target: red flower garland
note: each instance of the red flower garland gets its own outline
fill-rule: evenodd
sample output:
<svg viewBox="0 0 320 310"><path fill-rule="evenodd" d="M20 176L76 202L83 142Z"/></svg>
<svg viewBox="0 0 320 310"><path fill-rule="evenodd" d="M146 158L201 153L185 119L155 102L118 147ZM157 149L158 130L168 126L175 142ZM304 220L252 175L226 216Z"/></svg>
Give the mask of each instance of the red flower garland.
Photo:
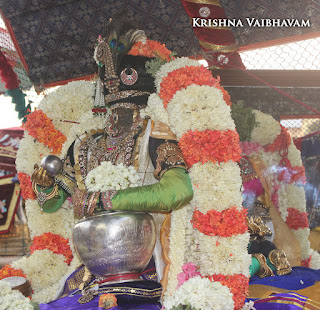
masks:
<svg viewBox="0 0 320 310"><path fill-rule="evenodd" d="M310 268L311 266L311 261L312 255L311 255L306 259L301 261L301 266Z"/></svg>
<svg viewBox="0 0 320 310"><path fill-rule="evenodd" d="M163 101L164 107L167 108L168 103L176 92L189 86L193 84L198 85L204 85L213 86L219 88L220 86L219 81L213 77L210 71L203 66L198 67L192 66L188 66L169 72L167 76L163 78L161 84L160 92L159 96Z"/></svg>
<svg viewBox="0 0 320 310"><path fill-rule="evenodd" d="M21 269L15 269L9 265L6 265L0 269L0 280L8 277L19 276L17 277L22 277L26 278L26 276Z"/></svg>
<svg viewBox="0 0 320 310"><path fill-rule="evenodd" d="M35 195L33 190L30 176L24 173L20 172L18 174L18 179L20 184L21 194L23 198L23 199L27 200L28 199L35 199Z"/></svg>
<svg viewBox="0 0 320 310"><path fill-rule="evenodd" d="M300 228L307 228L309 227L308 218L308 214L305 212L301 212L296 209L292 208L288 208L288 215L286 221L286 223L290 229L295 230L299 229Z"/></svg>
<svg viewBox="0 0 320 310"><path fill-rule="evenodd" d="M25 128L31 136L38 140L38 141L43 143L51 149L53 154L59 154L61 151L63 143L68 139L59 131L55 129L51 119L41 110L36 110L27 116L27 122L24 124Z"/></svg>
<svg viewBox="0 0 320 310"><path fill-rule="evenodd" d="M237 161L241 158L241 150L239 144L239 136L237 132L229 130L225 131L215 131L211 130L201 131L192 131L190 130L183 135L179 141L179 146L182 151L187 164L190 167L196 163L200 162L204 163L209 162L217 163L226 162L230 160Z"/></svg>
<svg viewBox="0 0 320 310"><path fill-rule="evenodd" d="M140 41L136 42L128 53L128 55L139 56L143 56L152 58L153 57L159 57L164 60L169 61L171 60L170 56L172 53L171 51L167 49L165 45L160 43L161 42L146 39L146 43L144 43Z"/></svg>
<svg viewBox="0 0 320 310"><path fill-rule="evenodd" d="M37 250L42 250L47 249L51 251L56 254L60 254L65 256L66 260L64 261L69 265L73 258L73 255L69 245L69 240L62 237L62 236L48 232L49 233L44 233L43 235L34 237L33 240L33 244L30 249L31 249L31 253L32 253Z"/></svg>
<svg viewBox="0 0 320 310"><path fill-rule="evenodd" d="M292 167L290 162L288 158L286 157L281 159L278 169L279 171L277 179L281 182L289 184L296 183L305 184L306 180L305 174L305 170L304 166L302 166Z"/></svg>
<svg viewBox="0 0 320 310"><path fill-rule="evenodd" d="M296 167L292 167L291 171L291 177L289 182L290 184L295 183L304 184L306 183L305 168L304 166L298 166Z"/></svg>
<svg viewBox="0 0 320 310"><path fill-rule="evenodd" d="M198 210L194 210L193 219L192 218L193 227L201 232L206 235L212 236L229 237L234 235L241 234L245 233L248 229L246 222L247 209L238 210L235 206L220 212L213 210L208 211L205 215Z"/></svg>
<svg viewBox="0 0 320 310"><path fill-rule="evenodd" d="M206 276L210 281L217 281L221 283L223 285L228 287L233 295L234 305L234 310L238 310L242 308L245 302L246 297L248 294L249 282L249 278L241 274L232 275L228 276L219 274L218 275L214 275Z"/></svg>
<svg viewBox="0 0 320 310"><path fill-rule="evenodd" d="M282 126L281 127L281 132L275 139L272 143L264 147L264 149L266 152L270 152L275 153L273 152L279 151L277 152L283 151L287 152L289 146L291 141L291 137L287 130L287 129Z"/></svg>

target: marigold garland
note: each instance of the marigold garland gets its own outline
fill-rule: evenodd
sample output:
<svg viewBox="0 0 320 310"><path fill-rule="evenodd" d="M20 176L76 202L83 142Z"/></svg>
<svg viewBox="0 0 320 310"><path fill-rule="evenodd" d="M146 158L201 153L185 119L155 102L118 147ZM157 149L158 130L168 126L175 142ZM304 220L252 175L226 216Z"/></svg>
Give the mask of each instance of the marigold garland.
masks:
<svg viewBox="0 0 320 310"><path fill-rule="evenodd" d="M69 245L69 240L62 237L62 236L49 232L47 233L42 234L44 235L34 237L33 240L33 244L31 247L31 253L32 253L37 250L42 250L47 249L51 251L56 254L60 254L65 256L66 260L64 261L69 265L73 258L73 255Z"/></svg>
<svg viewBox="0 0 320 310"><path fill-rule="evenodd" d="M208 162L219 163L224 162L228 162L229 160L236 161L240 160L241 156L241 150L239 144L239 136L237 132L229 130L227 131L215 131L211 130L201 131L192 131L190 130L183 135L179 141L179 145L182 151L187 164L190 167L199 162L205 163Z"/></svg>
<svg viewBox="0 0 320 310"><path fill-rule="evenodd" d="M241 234L245 233L248 229L246 222L247 209L242 209L240 210L235 207L229 208L220 212L213 210L208 211L205 215L198 210L195 210L193 216L192 223L194 228L197 229L204 234L211 236L230 237L234 235Z"/></svg>
<svg viewBox="0 0 320 310"><path fill-rule="evenodd" d="M59 154L61 151L63 143L67 140L66 136L59 131L55 129L51 119L41 110L36 110L27 116L27 121L24 126L28 133L30 135L36 139L40 142L43 143L51 149L53 154Z"/></svg>
<svg viewBox="0 0 320 310"><path fill-rule="evenodd" d="M286 221L286 223L290 229L295 230L299 229L300 228L307 228L309 227L308 220L308 214L305 212L300 212L299 210L292 208L288 208L288 215Z"/></svg>
<svg viewBox="0 0 320 310"><path fill-rule="evenodd" d="M220 88L219 80L215 79L212 75L210 71L203 66L198 67L192 66L188 66L175 70L171 71L162 81L160 85L161 86L159 95L163 102L165 108L167 108L168 103L176 92L189 86L193 84L198 85L206 85L215 87Z"/></svg>
<svg viewBox="0 0 320 310"><path fill-rule="evenodd" d="M233 295L234 305L234 310L238 310L241 309L249 292L248 290L249 286L249 278L241 274L230 275L226 275L219 274L215 275L205 276L211 281L217 281L226 286L230 289Z"/></svg>
<svg viewBox="0 0 320 310"><path fill-rule="evenodd" d="M170 56L172 53L171 51L167 49L165 45L157 41L151 40L146 39L146 43L144 43L140 41L136 42L128 53L128 55L138 56L153 57L158 57L167 61L171 61Z"/></svg>
<svg viewBox="0 0 320 310"><path fill-rule="evenodd" d="M9 265L6 265L0 269L0 280L5 278L10 277L17 276L26 278L26 276L21 269L15 269Z"/></svg>
<svg viewBox="0 0 320 310"><path fill-rule="evenodd" d="M30 176L24 173L20 172L18 174L18 179L20 184L21 194L23 198L23 199L27 200L28 199L35 199L35 195L33 190Z"/></svg>

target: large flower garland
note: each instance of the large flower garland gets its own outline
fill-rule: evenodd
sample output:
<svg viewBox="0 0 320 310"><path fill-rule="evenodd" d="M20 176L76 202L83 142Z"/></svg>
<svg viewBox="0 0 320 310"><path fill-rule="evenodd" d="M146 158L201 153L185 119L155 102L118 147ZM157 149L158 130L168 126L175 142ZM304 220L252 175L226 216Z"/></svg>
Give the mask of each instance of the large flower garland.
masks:
<svg viewBox="0 0 320 310"><path fill-rule="evenodd" d="M74 250L72 242L72 231L74 224L73 213L71 203L67 200L59 210L52 214L47 214L40 211L38 204L32 191L30 178L36 162L39 166L42 158L53 152L61 157L64 157L70 145L76 137L91 129L103 127L103 119L94 119L91 110L93 106L94 84L90 82L79 81L68 84L49 94L39 105L39 109L29 115L25 134L20 146L16 162L20 184L23 195L26 200L26 209L28 224L33 240L32 253L29 258L25 257L14 262L10 268L11 273L22 271L32 284L33 293L32 297L35 301L43 303L54 300L62 287L64 277L81 264ZM3 269L1 273L5 273L7 269Z"/></svg>
<svg viewBox="0 0 320 310"><path fill-rule="evenodd" d="M244 302L249 280L249 268L251 260L247 252L247 245L250 238L246 228L244 212L241 205L242 200L240 191L241 185L240 171L235 161L240 158L239 138L230 114L230 108L218 80L214 79L207 69L198 65L194 65L194 61L179 58L160 67L156 82L158 94L150 96L147 110L152 118L157 120L166 121L178 138L180 147L190 168L190 175L194 192L194 198L190 205L180 210L172 212L169 256L171 263L168 278L168 284L163 304L169 309L178 303L175 297L181 295L181 287L193 279L187 280L177 291L178 279L184 265L193 259L192 263L198 266L200 273L204 276L217 276L217 283L225 276L229 279L235 279L240 276L246 279L244 286L237 286L238 290L232 291L232 303L225 294L225 304L224 309L240 309ZM215 221L210 221L204 225L204 221L210 218L230 219L229 224L234 223L234 229L231 234L227 233L223 223L216 225ZM217 200L215 195L218 191L221 198L226 192L226 199ZM184 298L190 305L192 297L186 295L178 299ZM215 309L214 302L208 308ZM211 300L208 296L200 298ZM212 290L212 299L216 297ZM188 253L193 248L195 253ZM231 285L225 287L231 289Z"/></svg>
<svg viewBox="0 0 320 310"><path fill-rule="evenodd" d="M310 249L310 244L308 240L309 234L308 222L306 210L306 200L303 185L305 181L304 169L301 158L300 152L295 146L287 130L280 125L273 117L256 110L253 110L256 125L251 133L251 140L248 142L241 142L243 152L247 155L256 154L260 155L267 165L269 174L272 181L272 201L274 205L278 210L282 218L294 233L299 241L301 249L301 264L308 267L320 269L320 254Z"/></svg>

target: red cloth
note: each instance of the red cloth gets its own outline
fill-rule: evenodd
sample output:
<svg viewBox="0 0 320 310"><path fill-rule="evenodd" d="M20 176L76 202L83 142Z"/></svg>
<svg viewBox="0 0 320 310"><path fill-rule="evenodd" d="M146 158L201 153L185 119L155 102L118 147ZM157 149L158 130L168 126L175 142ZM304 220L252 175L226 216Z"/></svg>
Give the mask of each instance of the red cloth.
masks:
<svg viewBox="0 0 320 310"><path fill-rule="evenodd" d="M233 34L230 28L226 29L219 29L211 27L198 27L196 24L193 29L204 52L209 53L211 57L207 59L209 65L215 65L221 68L225 68L236 67L245 68L237 51L238 48ZM186 0L181 0L181 2L192 23L192 18L204 18L200 16L199 10L204 7L210 8L210 15L204 19L228 19L223 9L220 5L220 1L212 1L212 5L205 2L201 4L201 0L197 3ZM222 54L228 57L228 64L224 63L218 58Z"/></svg>

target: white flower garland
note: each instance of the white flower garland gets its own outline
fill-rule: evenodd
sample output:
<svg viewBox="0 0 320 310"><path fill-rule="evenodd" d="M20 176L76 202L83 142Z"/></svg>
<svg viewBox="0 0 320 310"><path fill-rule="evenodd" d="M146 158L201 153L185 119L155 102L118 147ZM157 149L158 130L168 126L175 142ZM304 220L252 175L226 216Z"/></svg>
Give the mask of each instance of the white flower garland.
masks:
<svg viewBox="0 0 320 310"><path fill-rule="evenodd" d="M288 208L292 208L296 209L301 212L306 212L306 204L305 191L303 187L293 184L288 184L286 185L281 187L279 191L279 209L281 213L281 215L284 221L286 221L288 214Z"/></svg>
<svg viewBox="0 0 320 310"><path fill-rule="evenodd" d="M20 269L27 275L27 279L31 282L34 293L39 292L45 288L50 286L57 282L57 279L61 279L68 271L68 265L64 262L65 258L63 255L53 253L52 251L46 249L34 251L29 258L24 257L18 261L12 263L12 267L15 268Z"/></svg>
<svg viewBox="0 0 320 310"><path fill-rule="evenodd" d="M20 291L16 290L12 290L9 284L1 279L0 284L0 309L7 310L19 310L17 309L26 310L33 310L34 308L30 302L30 299L24 296Z"/></svg>
<svg viewBox="0 0 320 310"><path fill-rule="evenodd" d="M168 104L167 109L169 116L170 125L179 140L183 134L190 130L195 131L195 130L203 131L210 129L222 131L227 130L235 130L234 122L230 116L230 107L224 102L222 91L216 88L204 85L203 86L195 85L190 85L184 89L176 92Z"/></svg>
<svg viewBox="0 0 320 310"><path fill-rule="evenodd" d="M41 161L46 155L50 154L50 149L43 144L37 141L25 131L23 139L21 140L19 148L17 153L16 164L17 171L25 173L31 176L34 169L34 164L40 165Z"/></svg>
<svg viewBox="0 0 320 310"><path fill-rule="evenodd" d="M138 174L133 166L127 167L123 164L113 165L111 161L104 161L97 167L89 172L85 180L85 184L89 192L114 190L118 190L123 189L130 187L135 187L139 185L141 181L140 179L140 175Z"/></svg>
<svg viewBox="0 0 320 310"><path fill-rule="evenodd" d="M301 252L301 259L304 260L309 259L309 258L312 253L310 246L310 243L308 239L310 234L310 229L308 228L300 228L296 230L292 230L298 239L300 244Z"/></svg>
<svg viewBox="0 0 320 310"><path fill-rule="evenodd" d="M271 153L260 150L259 154L264 162L267 164L267 170L273 183L273 187L278 186L280 187L277 193L278 194L279 210L281 216L284 221L286 221L288 216L288 208L293 208L301 212L306 212L306 205L305 190L300 186L296 184L288 184L280 183L277 179L277 175L280 171L279 162L280 164L281 157L278 152ZM276 137L280 134L281 130L280 124L271 116L256 110L254 112L258 126L253 130L251 142L257 142L264 146L273 142ZM308 228L301 228L293 231L299 240L301 251L301 259L304 260L309 259L311 254L311 266L320 266L320 255L314 255L315 252L310 248L310 243L308 239L310 232ZM288 158L292 167L302 167L302 162L300 152L295 146L291 139L291 142L288 148Z"/></svg>
<svg viewBox="0 0 320 310"><path fill-rule="evenodd" d="M68 83L67 87L63 86L58 88L56 91L49 94L43 99L39 105L39 109L41 109L51 120L56 121L62 123L65 121L76 122L80 119L83 114L92 108L92 104L95 90L95 86L93 83L85 81L75 81Z"/></svg>
<svg viewBox="0 0 320 310"><path fill-rule="evenodd" d="M311 250L311 260L310 264L311 262L311 267L312 269L316 269L316 270L320 269L320 254L314 250L312 248Z"/></svg>
<svg viewBox="0 0 320 310"><path fill-rule="evenodd" d="M158 70L156 74L155 83L156 89L159 94L160 90L160 85L163 79L171 72L178 69L189 66L199 67L202 66L200 62L196 60L191 59L187 57L180 57L161 66L159 70Z"/></svg>
<svg viewBox="0 0 320 310"><path fill-rule="evenodd" d="M163 105L163 102L161 98L155 93L154 93L149 96L146 108L140 111L140 115L143 119L145 116L149 116L154 122L161 122L167 125L169 125L169 121L168 114Z"/></svg>
<svg viewBox="0 0 320 310"><path fill-rule="evenodd" d="M249 268L252 262L251 257L244 249L248 247L250 237L249 233L240 234L230 237L208 236L196 230L197 239L199 242L199 249L202 254L199 259L200 273L204 275L212 275L216 274L229 275L242 274L249 278L250 276Z"/></svg>
<svg viewBox="0 0 320 310"><path fill-rule="evenodd" d="M198 276L190 279L181 285L174 295L167 298L164 303L165 310L170 310L173 306L185 305L189 304L196 309L203 310L230 310L234 309L234 304L232 296L233 296L229 289L218 282L211 282L209 279Z"/></svg>
<svg viewBox="0 0 320 310"><path fill-rule="evenodd" d="M249 239L248 234L225 238L227 244L231 240L230 246L217 246L218 237L206 236L187 225L179 231L175 229L182 224L181 216L176 217L177 211L172 211L169 259L176 264L170 266L168 287L164 297L164 304L169 303L175 299L181 287L175 292L177 282L177 274L182 271L181 267L190 259L194 259L193 263L200 266L201 275L212 275L217 274L232 275L243 274L249 277L249 267L251 263L251 258L247 251L247 246ZM191 85L175 93L167 106L170 128L176 135L179 140L188 130L196 131L215 130L235 130L235 126L231 117L230 108L225 102L221 90L207 86ZM197 163L190 168L190 176L194 192L194 199L191 203L191 211L197 208L203 212L211 210L222 211L234 206L242 210L241 184L240 170L235 163L224 163L220 164L206 163ZM195 294L195 301L202 303L201 299L208 300L208 309L220 309L219 304L210 299L220 297L206 291L202 298ZM158 92L160 92L161 77L176 69L174 62L165 65L163 70L165 74L160 74L156 84ZM226 260L222 258L226 255L230 258L233 254L234 263L229 265L229 268L225 267ZM215 260L215 269L212 268L212 251L221 259ZM176 247L178 238L176 234L182 236L178 250ZM190 252L193 248L194 253L185 253L186 246ZM229 309L225 302L222 309ZM160 100L156 100L155 105L161 104ZM200 309L206 309L204 305L200 305ZM230 309L234 308L233 301ZM155 109L150 107L154 114ZM227 287L223 289L230 291Z"/></svg>
<svg viewBox="0 0 320 310"><path fill-rule="evenodd" d="M201 212L205 213L212 209L214 205L216 211L220 212L232 207L236 207L241 209L242 203L242 196L240 193L240 189L242 185L242 180L240 174L240 168L236 163L231 162L216 164L209 162L202 164L197 162L190 170L190 177L192 181L194 194L192 204L199 209L201 208ZM239 196L234 194L239 190Z"/></svg>
<svg viewBox="0 0 320 310"><path fill-rule="evenodd" d="M72 232L75 221L73 215L73 211L71 203L69 200L66 200L59 210L53 213L46 213L41 210L37 201L29 199L26 202L26 212L31 238L34 238L35 236L39 236L47 232L51 232L53 234L58 234L67 239L72 240Z"/></svg>
<svg viewBox="0 0 320 310"><path fill-rule="evenodd" d="M292 140L288 148L288 159L289 159L292 166L294 167L298 166L302 166L303 165L301 157L301 153L294 144Z"/></svg>
<svg viewBox="0 0 320 310"><path fill-rule="evenodd" d="M268 144L273 142L276 137L280 134L281 130L280 124L277 122L275 120L271 115L268 115L260 111L256 110L254 110L255 119L258 124L258 126L254 128L251 134L251 140L252 142L256 142L264 146Z"/></svg>
<svg viewBox="0 0 320 310"><path fill-rule="evenodd" d="M65 257L54 253L48 250L40 250L36 251L27 259L24 257L16 261L12 264L13 268L21 269L25 272L34 292L32 299L40 303L44 303L49 302L57 298L57 291L61 286L61 281L66 274L70 274L73 271L80 265L80 261L73 247L72 240L72 232L75 222L71 202L66 200L62 206L57 212L49 214L43 212L42 213L36 200L26 199L26 210L28 221L28 226L32 237L39 236L48 232L59 235L69 240L69 244L72 250L74 258L69 267L64 261ZM51 93L45 98L39 106L52 120L56 129L60 131L69 138L64 144L60 157L64 157L67 152L70 145L78 136L91 129L104 127L105 119L101 117L94 117L92 112L93 104L94 87L93 83L85 81L76 81L60 87L57 91ZM16 161L18 172L22 172L31 176L35 163L40 164L42 158L50 154L50 149L43 144L39 142L25 132L24 137L21 142Z"/></svg>
<svg viewBox="0 0 320 310"><path fill-rule="evenodd" d="M181 267L186 262L184 261L186 250L186 223L191 220L192 208L189 204L188 206L172 212L171 215L170 241L169 248L169 258L171 262L168 277L168 282L167 289L164 296L169 296L173 294L177 287L178 283L177 276L181 271Z"/></svg>

